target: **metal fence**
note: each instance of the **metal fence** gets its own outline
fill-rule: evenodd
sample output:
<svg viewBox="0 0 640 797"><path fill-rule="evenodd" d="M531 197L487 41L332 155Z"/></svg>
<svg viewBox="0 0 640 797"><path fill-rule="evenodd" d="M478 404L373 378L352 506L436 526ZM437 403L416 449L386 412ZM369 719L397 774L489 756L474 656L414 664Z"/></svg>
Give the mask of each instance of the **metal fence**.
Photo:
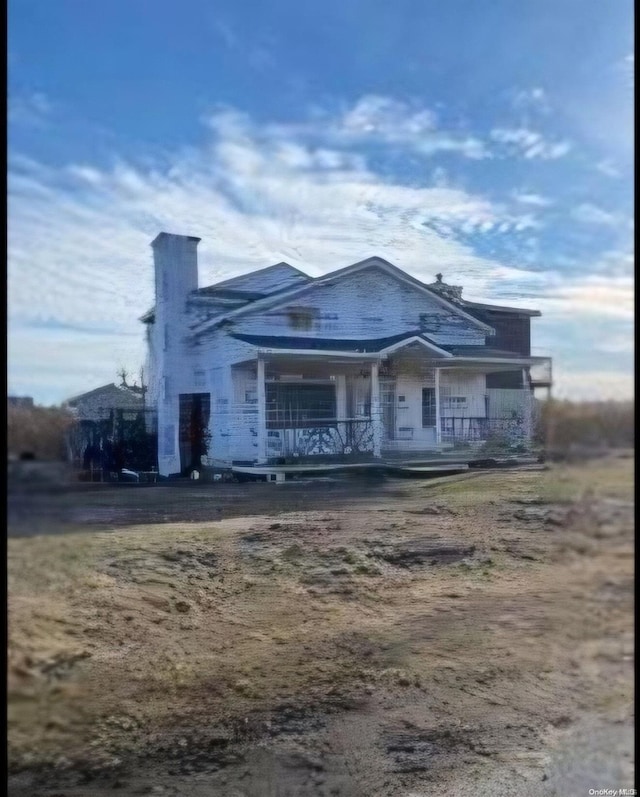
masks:
<svg viewBox="0 0 640 797"><path fill-rule="evenodd" d="M303 459L307 457L320 457L347 459L369 458L373 455L374 437L373 423L370 419L338 419L298 428L290 428L272 429L267 432L267 457L272 458L284 458Z"/></svg>

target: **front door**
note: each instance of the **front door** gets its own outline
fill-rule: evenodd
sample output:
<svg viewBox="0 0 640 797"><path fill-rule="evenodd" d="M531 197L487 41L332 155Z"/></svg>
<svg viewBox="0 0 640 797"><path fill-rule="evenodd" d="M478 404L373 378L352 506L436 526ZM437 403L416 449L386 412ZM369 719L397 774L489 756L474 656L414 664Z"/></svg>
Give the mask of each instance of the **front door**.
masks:
<svg viewBox="0 0 640 797"><path fill-rule="evenodd" d="M206 393L179 394L179 440L181 473L186 476L194 469L200 469L202 462L202 457L209 453L208 448L208 431L210 411L210 394Z"/></svg>
<svg viewBox="0 0 640 797"><path fill-rule="evenodd" d="M395 381L380 381L380 400L382 413L383 433L383 442L391 441L395 439L396 420L396 386Z"/></svg>

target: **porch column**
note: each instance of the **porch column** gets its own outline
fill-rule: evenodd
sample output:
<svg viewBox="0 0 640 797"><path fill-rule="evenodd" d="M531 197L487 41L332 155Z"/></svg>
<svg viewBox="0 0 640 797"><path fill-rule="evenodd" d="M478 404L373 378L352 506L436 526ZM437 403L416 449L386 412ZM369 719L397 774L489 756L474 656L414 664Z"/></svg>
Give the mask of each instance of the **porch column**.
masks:
<svg viewBox="0 0 640 797"><path fill-rule="evenodd" d="M381 458L382 431L382 420L380 408L379 371L379 362L371 362L371 413L373 432L373 451L374 457Z"/></svg>
<svg viewBox="0 0 640 797"><path fill-rule="evenodd" d="M522 391L524 407L524 426L525 442L530 443L532 438L533 426L533 394L531 390L527 369L523 367L522 372L522 376L523 384Z"/></svg>
<svg viewBox="0 0 640 797"><path fill-rule="evenodd" d="M440 385L440 368L436 367L435 370L434 380L435 388L435 409L436 431L436 440L437 446L441 444L442 431L441 428L441 416Z"/></svg>
<svg viewBox="0 0 640 797"><path fill-rule="evenodd" d="M257 457L258 463L262 463L266 462L267 456L266 454L267 450L266 409L265 368L265 362L263 358L259 356L257 360L257 399L258 415L257 442L258 446L257 451Z"/></svg>

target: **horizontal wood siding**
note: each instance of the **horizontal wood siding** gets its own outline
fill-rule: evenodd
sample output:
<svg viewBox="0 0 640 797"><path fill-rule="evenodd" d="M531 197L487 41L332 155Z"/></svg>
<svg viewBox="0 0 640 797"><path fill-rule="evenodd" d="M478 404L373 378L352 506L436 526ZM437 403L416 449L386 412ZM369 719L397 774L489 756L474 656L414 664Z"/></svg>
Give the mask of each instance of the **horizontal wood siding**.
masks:
<svg viewBox="0 0 640 797"><path fill-rule="evenodd" d="M265 311L255 316L239 317L233 326L237 333L307 337L327 337L361 339L388 336L422 328L438 344L483 344L486 333L454 311L442 306L438 301L398 281L380 269L371 268L330 284L315 286L285 305Z"/></svg>

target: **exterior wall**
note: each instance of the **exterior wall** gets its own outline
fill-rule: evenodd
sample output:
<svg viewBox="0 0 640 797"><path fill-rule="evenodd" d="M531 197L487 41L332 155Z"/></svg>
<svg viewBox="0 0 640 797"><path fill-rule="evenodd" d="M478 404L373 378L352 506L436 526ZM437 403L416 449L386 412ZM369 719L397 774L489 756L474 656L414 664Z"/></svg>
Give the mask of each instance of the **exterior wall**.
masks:
<svg viewBox="0 0 640 797"><path fill-rule="evenodd" d="M437 344L484 345L486 332L461 316L420 291L402 283L382 270L374 266L332 283L312 285L308 290L285 305L253 315L241 316L233 323L237 333L309 337L327 337L360 339L385 337L422 328ZM308 320L300 318L302 310L308 312Z"/></svg>
<svg viewBox="0 0 640 797"><path fill-rule="evenodd" d="M229 465L233 461L256 461L259 449L258 409L256 399L255 348L217 329L193 343L184 338L195 319L190 294L197 285L194 239L185 239L181 246L156 247L156 322L148 326L148 401L158 408L159 469L163 475L180 472L179 441L179 394L201 392L211 394L209 464ZM237 318L229 330L238 333L308 337L365 338L385 337L421 327L437 344L484 345L486 332L432 298L400 282L375 266L328 285L316 284L283 307ZM398 451L435 446L436 428L422 428L422 387L434 386L433 364L426 361L423 347L395 357L393 369L385 362L380 370L381 389L387 379L395 379L393 445ZM441 417L485 417L486 375L442 370L441 383ZM342 372L337 378L337 415L359 417L371 415L370 382ZM264 291L286 286L288 280L303 282L304 278L285 266L232 281L235 289ZM446 396L467 396L465 406L446 407ZM276 436L267 437L267 456L277 456Z"/></svg>
<svg viewBox="0 0 640 797"><path fill-rule="evenodd" d="M530 356L530 317L513 313L484 311L482 315L482 320L494 328L496 334L487 339L488 345L498 349L515 352L524 356Z"/></svg>
<svg viewBox="0 0 640 797"><path fill-rule="evenodd" d="M482 418L486 416L486 375L479 373L443 369L441 373L440 385L441 401L441 417L471 417ZM466 397L466 404L461 404L451 400L456 397Z"/></svg>
<svg viewBox="0 0 640 797"><path fill-rule="evenodd" d="M256 368L246 362L256 359L255 347L230 337L223 330L218 330L194 347L191 359L191 375L184 380L182 392L209 392L211 397L211 411L209 424L210 440L208 460L211 465L227 465L234 461L254 461L258 452L258 415L257 402L250 397L247 401L247 392L256 389ZM198 370L201 374L196 378Z"/></svg>
<svg viewBox="0 0 640 797"><path fill-rule="evenodd" d="M399 449L417 447L425 448L436 445L436 427L422 427L422 388L435 386L435 373L431 368L421 376L400 371L396 379L395 402L395 412L394 447ZM399 400L404 397L404 401Z"/></svg>
<svg viewBox="0 0 640 797"><path fill-rule="evenodd" d="M386 442L386 447L399 451L434 447L437 443L437 427L422 427L422 389L426 387L435 387L435 369L427 367L420 369L406 361L397 365L395 377L395 425L393 442ZM442 369L440 373L440 418L485 417L485 375L475 373ZM465 404L448 404L448 399L453 396L466 398Z"/></svg>

